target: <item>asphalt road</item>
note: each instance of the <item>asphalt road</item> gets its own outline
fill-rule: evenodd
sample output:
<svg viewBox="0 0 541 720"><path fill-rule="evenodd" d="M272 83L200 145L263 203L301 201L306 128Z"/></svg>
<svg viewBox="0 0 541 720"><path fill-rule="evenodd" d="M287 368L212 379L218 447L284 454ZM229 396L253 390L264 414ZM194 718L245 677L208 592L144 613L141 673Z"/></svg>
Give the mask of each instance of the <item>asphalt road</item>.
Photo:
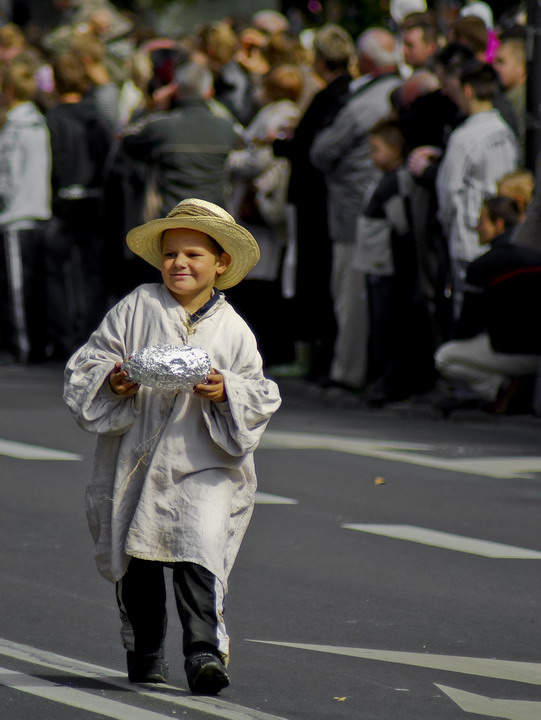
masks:
<svg viewBox="0 0 541 720"><path fill-rule="evenodd" d="M292 382L283 383L285 403L272 422L256 457L260 486L254 517L232 575L226 615L232 640L231 685L216 700L189 695L182 669L179 623L171 606L167 649L172 671L171 685L160 689L127 684L113 589L95 570L92 545L84 515L84 488L90 472L94 439L75 426L61 400L61 367L0 367L0 720L85 720L89 719L154 720L165 718L252 720L458 720L483 717L535 720L541 718L540 595L541 419L461 413L444 422L427 407L402 405L377 411L364 410L353 397Z"/></svg>

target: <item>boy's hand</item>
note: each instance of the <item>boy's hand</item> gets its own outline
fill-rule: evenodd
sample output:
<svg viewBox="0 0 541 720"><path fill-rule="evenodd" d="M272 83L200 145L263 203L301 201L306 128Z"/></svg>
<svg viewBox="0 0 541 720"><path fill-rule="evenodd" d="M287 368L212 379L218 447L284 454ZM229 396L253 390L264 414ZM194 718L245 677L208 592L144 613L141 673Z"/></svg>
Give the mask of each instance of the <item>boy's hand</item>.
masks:
<svg viewBox="0 0 541 720"><path fill-rule="evenodd" d="M194 387L194 395L217 403L224 402L227 398L223 376L216 370L212 368L207 378L207 382L199 384Z"/></svg>
<svg viewBox="0 0 541 720"><path fill-rule="evenodd" d="M140 385L129 379L127 371L121 370L121 362L116 362L113 369L109 375L108 380L111 388L115 394L126 396L133 396L138 392Z"/></svg>

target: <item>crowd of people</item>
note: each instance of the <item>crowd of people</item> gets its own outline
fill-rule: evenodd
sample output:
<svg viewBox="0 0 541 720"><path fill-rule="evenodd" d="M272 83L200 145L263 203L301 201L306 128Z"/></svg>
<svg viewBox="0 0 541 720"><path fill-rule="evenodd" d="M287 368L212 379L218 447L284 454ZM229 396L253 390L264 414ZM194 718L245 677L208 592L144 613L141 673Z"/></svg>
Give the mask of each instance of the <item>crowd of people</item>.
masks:
<svg viewBox="0 0 541 720"><path fill-rule="evenodd" d="M83 343L112 304L142 282L159 280L151 268L128 250L123 239L132 227L164 215L182 199L196 197L224 207L257 238L262 259L242 283L225 294L254 330L269 374L290 375L360 393L374 407L424 394L445 383L439 407L446 414L459 407L479 406L501 413L524 401L531 410L541 343L523 316L541 288L541 241L537 236L533 173L526 168L526 30L521 16L496 19L485 2L451 3L446 14L427 9L425 0L395 0L381 26L366 28L355 39L339 23L300 28L279 11L260 11L245 21L229 18L164 38L104 0L68 3L55 28L38 36L7 20L0 28L0 67L3 113L0 135L0 352L1 362L64 361Z"/></svg>

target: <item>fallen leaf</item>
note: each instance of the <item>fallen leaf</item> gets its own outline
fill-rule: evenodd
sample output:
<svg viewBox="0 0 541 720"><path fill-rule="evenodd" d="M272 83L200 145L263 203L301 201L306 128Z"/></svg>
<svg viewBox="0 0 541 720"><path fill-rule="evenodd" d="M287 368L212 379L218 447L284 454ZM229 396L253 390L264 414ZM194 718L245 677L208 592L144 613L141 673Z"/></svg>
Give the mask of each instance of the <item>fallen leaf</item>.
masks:
<svg viewBox="0 0 541 720"><path fill-rule="evenodd" d="M335 697L333 698L339 702L343 702L347 700L349 698L345 697Z"/></svg>
<svg viewBox="0 0 541 720"><path fill-rule="evenodd" d="M374 483L376 485L381 485L386 483L386 482L385 478L379 476L375 478Z"/></svg>

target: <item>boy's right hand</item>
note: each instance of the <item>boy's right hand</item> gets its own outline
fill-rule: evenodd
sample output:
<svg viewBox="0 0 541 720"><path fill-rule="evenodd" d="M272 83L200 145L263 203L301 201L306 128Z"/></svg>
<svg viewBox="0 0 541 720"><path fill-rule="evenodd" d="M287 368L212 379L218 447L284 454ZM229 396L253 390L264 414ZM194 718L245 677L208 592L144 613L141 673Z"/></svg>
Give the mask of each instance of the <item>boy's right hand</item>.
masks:
<svg viewBox="0 0 541 720"><path fill-rule="evenodd" d="M123 396L132 396L136 394L140 388L140 384L138 384L129 379L127 371L121 369L121 362L116 362L108 377L109 384L114 393Z"/></svg>

